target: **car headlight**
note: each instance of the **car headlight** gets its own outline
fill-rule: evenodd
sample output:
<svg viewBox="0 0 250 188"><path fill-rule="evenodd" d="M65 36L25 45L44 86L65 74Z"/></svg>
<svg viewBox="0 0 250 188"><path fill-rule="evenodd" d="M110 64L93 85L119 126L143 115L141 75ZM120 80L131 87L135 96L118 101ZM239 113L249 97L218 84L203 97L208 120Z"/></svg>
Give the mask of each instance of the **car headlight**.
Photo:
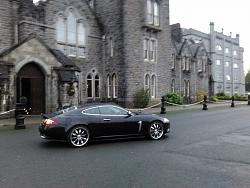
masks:
<svg viewBox="0 0 250 188"><path fill-rule="evenodd" d="M169 123L170 122L167 118L163 118L163 122L165 123Z"/></svg>

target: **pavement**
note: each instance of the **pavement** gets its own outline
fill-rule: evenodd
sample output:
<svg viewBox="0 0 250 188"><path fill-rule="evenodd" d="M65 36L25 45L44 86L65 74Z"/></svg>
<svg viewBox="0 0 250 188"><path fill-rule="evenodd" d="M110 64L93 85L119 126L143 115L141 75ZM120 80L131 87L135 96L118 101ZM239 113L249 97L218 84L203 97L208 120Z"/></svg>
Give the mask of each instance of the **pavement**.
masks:
<svg viewBox="0 0 250 188"><path fill-rule="evenodd" d="M194 105L189 105L169 106L165 106L167 114L169 112L173 112L189 110L202 110L203 106L202 104L198 104ZM26 117L25 115L25 120L24 124L27 126L31 125L35 125L35 124L39 125L41 121L41 116L39 115L27 115ZM207 104L208 110L211 108L230 108L231 106L231 101L222 101L224 102L208 103ZM14 128L16 122L15 118L8 118L6 119L0 119L0 128L12 126ZM132 111L139 111L152 114L160 114L161 110L161 109L158 105L157 107L144 109L140 110L136 109L137 110L129 109ZM247 104L247 101L235 101L235 107L248 105Z"/></svg>

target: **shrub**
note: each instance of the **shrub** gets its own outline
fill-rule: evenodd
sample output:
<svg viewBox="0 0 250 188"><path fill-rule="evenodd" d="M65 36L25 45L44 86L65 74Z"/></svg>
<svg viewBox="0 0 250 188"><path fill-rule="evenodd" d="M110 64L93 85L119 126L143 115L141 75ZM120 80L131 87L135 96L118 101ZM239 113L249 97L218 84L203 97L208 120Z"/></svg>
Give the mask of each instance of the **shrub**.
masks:
<svg viewBox="0 0 250 188"><path fill-rule="evenodd" d="M164 96L167 102L177 104L182 104L181 99L179 95L175 93L169 93Z"/></svg>
<svg viewBox="0 0 250 188"><path fill-rule="evenodd" d="M240 96L236 94L235 96L234 94L234 99L238 101L247 101L249 99L245 96Z"/></svg>
<svg viewBox="0 0 250 188"><path fill-rule="evenodd" d="M205 91L203 90L197 90L196 95L196 100L199 102L204 100L204 96L207 95Z"/></svg>
<svg viewBox="0 0 250 188"><path fill-rule="evenodd" d="M217 96L215 97L219 100L231 100L231 97L226 95L222 96L224 95L219 95L221 96Z"/></svg>
<svg viewBox="0 0 250 188"><path fill-rule="evenodd" d="M218 101L218 98L215 96L210 96L209 99L209 101L214 101L214 102Z"/></svg>
<svg viewBox="0 0 250 188"><path fill-rule="evenodd" d="M28 98L25 96L21 96L20 99L20 103L26 104L28 102Z"/></svg>
<svg viewBox="0 0 250 188"><path fill-rule="evenodd" d="M224 92L220 92L215 95L220 97L221 95L222 97L226 96Z"/></svg>
<svg viewBox="0 0 250 188"><path fill-rule="evenodd" d="M135 93L134 98L134 107L139 108L144 108L149 104L150 98L149 91L148 89L146 90L142 88L142 89L139 90Z"/></svg>

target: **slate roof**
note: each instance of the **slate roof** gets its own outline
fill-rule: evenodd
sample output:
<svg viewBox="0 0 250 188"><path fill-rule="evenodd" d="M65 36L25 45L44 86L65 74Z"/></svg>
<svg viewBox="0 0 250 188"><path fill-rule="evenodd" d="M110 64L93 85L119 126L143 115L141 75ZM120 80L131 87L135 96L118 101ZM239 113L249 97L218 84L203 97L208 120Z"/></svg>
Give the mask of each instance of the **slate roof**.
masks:
<svg viewBox="0 0 250 188"><path fill-rule="evenodd" d="M0 57L2 57L8 54L12 51L14 50L23 44L34 38L38 40L48 51L50 51L53 56L57 59L59 63L61 63L63 67L67 67L73 69L71 70L79 71L80 73L80 68L76 66L74 62L72 61L65 55L60 51L56 49L52 49L39 37L35 34L30 34L26 39L19 43L15 45L14 45L8 49L4 50L1 54L0 52Z"/></svg>

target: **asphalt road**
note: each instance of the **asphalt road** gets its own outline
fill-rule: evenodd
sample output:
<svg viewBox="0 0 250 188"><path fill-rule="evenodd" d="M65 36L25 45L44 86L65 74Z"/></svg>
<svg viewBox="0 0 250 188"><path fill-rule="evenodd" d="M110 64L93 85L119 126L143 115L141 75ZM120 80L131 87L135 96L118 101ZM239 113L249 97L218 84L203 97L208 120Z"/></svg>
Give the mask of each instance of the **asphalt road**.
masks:
<svg viewBox="0 0 250 188"><path fill-rule="evenodd" d="M171 132L169 136L159 141L151 141L144 138L124 140L120 141L108 141L91 143L87 147L74 149L69 147L63 142L53 142L40 139L37 129L37 124L26 129L17 131L10 129L0 130L0 188L67 188L69 187L80 188L156 188L160 187L169 188L250 188L250 107L244 107L221 109L215 109L206 111L196 110L181 112L172 112L167 115L171 122Z"/></svg>

